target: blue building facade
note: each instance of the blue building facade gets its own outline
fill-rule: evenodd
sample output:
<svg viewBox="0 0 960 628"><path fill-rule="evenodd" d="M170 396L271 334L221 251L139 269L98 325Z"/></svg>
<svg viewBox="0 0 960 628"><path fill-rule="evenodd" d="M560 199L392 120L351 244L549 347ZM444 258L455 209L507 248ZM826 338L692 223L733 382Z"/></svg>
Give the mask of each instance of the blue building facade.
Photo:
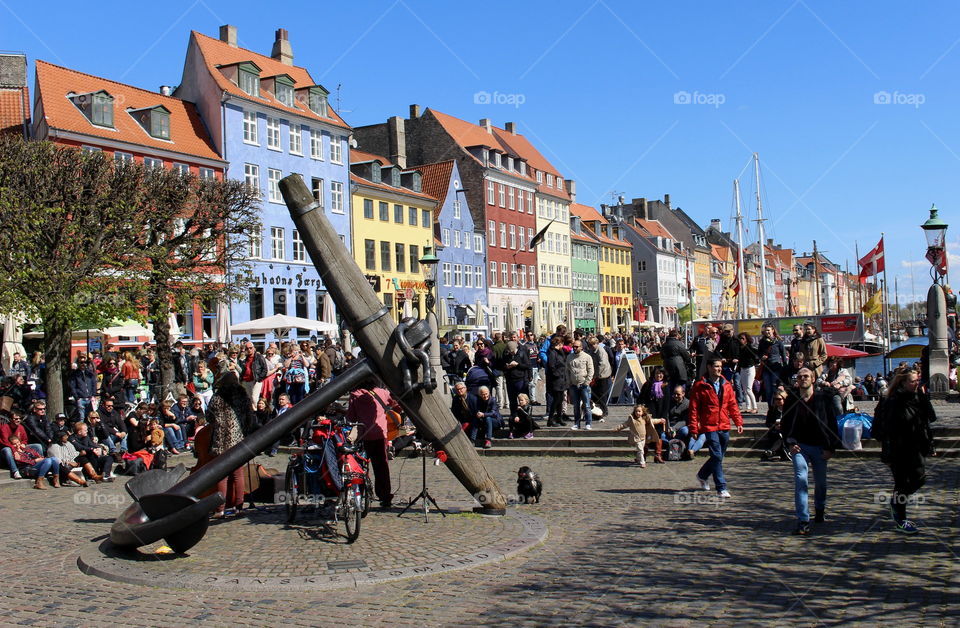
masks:
<svg viewBox="0 0 960 628"><path fill-rule="evenodd" d="M446 314L441 321L441 328L446 331L456 330L467 335L478 330L476 308L479 303L483 309L487 304L485 231L476 229L461 180L459 170L455 159L416 167L423 175L423 191L438 200L435 222L435 236L441 243L437 254L440 260L437 276L440 311ZM481 313L481 322L485 317Z"/></svg>
<svg viewBox="0 0 960 628"><path fill-rule="evenodd" d="M230 303L231 323L235 324L277 314L320 320L326 291L321 276L313 266L278 189L279 180L293 173L300 174L349 250L350 240L349 126L328 106L326 89L315 83L305 69L292 65L292 55L284 29L278 30L273 56L267 57L236 46L236 29L222 26L220 40L192 32L182 79L176 95L196 103L221 155L228 161L227 177L247 183L260 191L262 232L253 239L247 256L252 264L253 282L246 298ZM291 330L290 337L307 338L311 333L305 330ZM269 333L264 340L275 339Z"/></svg>

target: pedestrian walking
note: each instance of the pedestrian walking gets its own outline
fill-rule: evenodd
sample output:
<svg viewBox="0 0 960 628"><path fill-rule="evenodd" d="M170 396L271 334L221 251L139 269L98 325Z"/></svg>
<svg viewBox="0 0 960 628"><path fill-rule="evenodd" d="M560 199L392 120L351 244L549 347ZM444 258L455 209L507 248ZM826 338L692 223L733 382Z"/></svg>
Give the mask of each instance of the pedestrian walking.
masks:
<svg viewBox="0 0 960 628"><path fill-rule="evenodd" d="M906 509L908 498L924 485L926 480L925 457L933 453L931 423L937 419L934 409L928 398L919 388L920 381L918 373L912 370L898 371L890 386L886 397L882 398L876 407L872 435L882 443L882 460L889 466L894 479L894 491L888 504L898 532L913 534L918 532L917 526L906 518Z"/></svg>
<svg viewBox="0 0 960 628"><path fill-rule="evenodd" d="M716 491L720 497L731 498L721 464L729 441L729 431L732 423L736 426L737 434L743 434L743 422L732 384L722 376L723 364L721 358L710 358L707 362L707 374L696 382L691 390L688 423L690 437L695 440L702 433L706 436L705 443L710 456L696 474L697 486L703 490L709 490L709 477L713 476Z"/></svg>
<svg viewBox="0 0 960 628"><path fill-rule="evenodd" d="M836 394L834 389L815 390L813 370L803 367L796 375L797 388L794 393L789 395L783 411L782 428L785 444L792 456L794 471L795 509L798 522L794 535L807 535L810 531L810 520L808 491L809 469L813 469L815 488L814 502L815 508L814 522L821 523L825 521L825 508L827 493L827 463L841 443L838 433L833 398Z"/></svg>
<svg viewBox="0 0 960 628"><path fill-rule="evenodd" d="M571 429L577 430L581 428L581 417L585 420L584 429L592 430L592 409L591 398L592 392L590 386L594 376L594 366L593 359L583 351L583 339L578 339L573 342L573 352L567 362L567 372L570 398L574 412L574 425Z"/></svg>

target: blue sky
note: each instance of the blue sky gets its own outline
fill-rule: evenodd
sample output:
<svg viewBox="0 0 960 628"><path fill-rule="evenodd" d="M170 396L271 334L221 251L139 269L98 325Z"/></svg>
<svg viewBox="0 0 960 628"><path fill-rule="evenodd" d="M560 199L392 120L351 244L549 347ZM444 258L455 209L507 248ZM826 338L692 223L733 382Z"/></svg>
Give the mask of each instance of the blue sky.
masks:
<svg viewBox="0 0 960 628"><path fill-rule="evenodd" d="M957 223L960 147L957 76L960 65L960 5L948 2L903 3L885 2L832 3L803 0L721 3L693 2L664 3L597 1L448 3L395 0L348 3L276 3L200 0L149 5L103 2L100 10L79 10L71 3L0 0L0 48L146 88L178 83L190 29L216 36L219 24L236 24L241 46L269 55L276 27L288 28L296 62L334 93L340 84L342 116L356 127L404 114L412 102L473 121L488 117L498 126L512 120L568 178L578 181L578 202L596 206L618 192L627 198L671 196L671 200L703 224L719 217L727 227L732 213L732 180L742 173L744 210L755 218L751 152L760 153L767 235L799 252L811 250L814 238L830 259L855 266L854 241L864 255L886 231L889 279L899 276L901 303L910 297L912 263L918 297L929 285L921 225L935 201L945 221ZM958 253L960 223L947 238Z"/></svg>

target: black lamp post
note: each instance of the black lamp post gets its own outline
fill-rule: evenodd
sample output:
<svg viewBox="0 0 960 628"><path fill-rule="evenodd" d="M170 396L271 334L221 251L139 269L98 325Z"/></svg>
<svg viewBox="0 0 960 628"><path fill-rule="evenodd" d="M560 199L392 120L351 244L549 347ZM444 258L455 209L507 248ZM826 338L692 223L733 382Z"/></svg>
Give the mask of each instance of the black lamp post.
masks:
<svg viewBox="0 0 960 628"><path fill-rule="evenodd" d="M927 242L927 252L926 257L932 264L931 275L935 283L943 284L943 279L947 273L946 250L946 232L949 225L938 217L938 208L934 205L930 208L930 218L921 225Z"/></svg>
<svg viewBox="0 0 960 628"><path fill-rule="evenodd" d="M436 279L437 267L440 260L434 253L434 247L427 245L419 262L423 270L427 292L426 298L427 320L434 332L430 348L430 362L433 369L438 376L438 386L437 391L449 399L449 392L446 377L442 376L443 370L441 365L439 337L439 323L435 308L436 299L434 293L437 283Z"/></svg>
<svg viewBox="0 0 960 628"><path fill-rule="evenodd" d="M436 279L437 267L440 261L438 257L433 252L433 246L425 246L423 256L418 260L422 267L427 288L426 307L429 312L434 312L435 301L434 290L436 283Z"/></svg>
<svg viewBox="0 0 960 628"><path fill-rule="evenodd" d="M935 205L931 207L929 219L921 225L927 242L927 252L926 257L932 264L931 275L933 283L928 291L927 300L928 358L928 391L931 395L944 396L949 389L949 361L947 320L949 315L943 283L947 270L945 238L948 225L938 217L938 211Z"/></svg>

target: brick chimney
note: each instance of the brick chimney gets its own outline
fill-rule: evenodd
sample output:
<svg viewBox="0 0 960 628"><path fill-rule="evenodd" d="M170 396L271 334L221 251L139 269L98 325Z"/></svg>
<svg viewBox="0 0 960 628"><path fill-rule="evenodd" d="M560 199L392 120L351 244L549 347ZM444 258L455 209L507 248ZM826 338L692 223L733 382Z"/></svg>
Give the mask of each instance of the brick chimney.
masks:
<svg viewBox="0 0 960 628"><path fill-rule="evenodd" d="M232 25L221 25L219 31L219 39L233 47L237 47L237 28Z"/></svg>
<svg viewBox="0 0 960 628"><path fill-rule="evenodd" d="M664 194L664 198L663 202L667 209L669 210L671 209L670 196L669 194Z"/></svg>
<svg viewBox="0 0 960 628"><path fill-rule="evenodd" d="M409 106L409 118L414 119L419 118L421 114L421 110L419 104L413 104Z"/></svg>
<svg viewBox="0 0 960 628"><path fill-rule="evenodd" d="M293 66L293 57L292 48L288 38L288 31L282 28L275 31L275 41L272 48L271 57L287 65Z"/></svg>
<svg viewBox="0 0 960 628"><path fill-rule="evenodd" d="M516 127L514 122L508 122L506 123L505 124L505 130L512 135L516 135Z"/></svg>
<svg viewBox="0 0 960 628"><path fill-rule="evenodd" d="M490 119L484 118L479 120L479 126L483 127L488 133L492 133L492 128Z"/></svg>
<svg viewBox="0 0 960 628"><path fill-rule="evenodd" d="M387 119L389 153L388 157L394 163L398 165L401 169L405 169L407 161L406 153L405 130L405 120L399 116L394 116Z"/></svg>
<svg viewBox="0 0 960 628"><path fill-rule="evenodd" d="M710 228L717 232L721 232L721 219L711 219L710 226Z"/></svg>
<svg viewBox="0 0 960 628"><path fill-rule="evenodd" d="M572 202L576 202L576 185L575 180L569 179L565 179L564 182L566 190L570 197ZM513 123L507 123L512 124Z"/></svg>

